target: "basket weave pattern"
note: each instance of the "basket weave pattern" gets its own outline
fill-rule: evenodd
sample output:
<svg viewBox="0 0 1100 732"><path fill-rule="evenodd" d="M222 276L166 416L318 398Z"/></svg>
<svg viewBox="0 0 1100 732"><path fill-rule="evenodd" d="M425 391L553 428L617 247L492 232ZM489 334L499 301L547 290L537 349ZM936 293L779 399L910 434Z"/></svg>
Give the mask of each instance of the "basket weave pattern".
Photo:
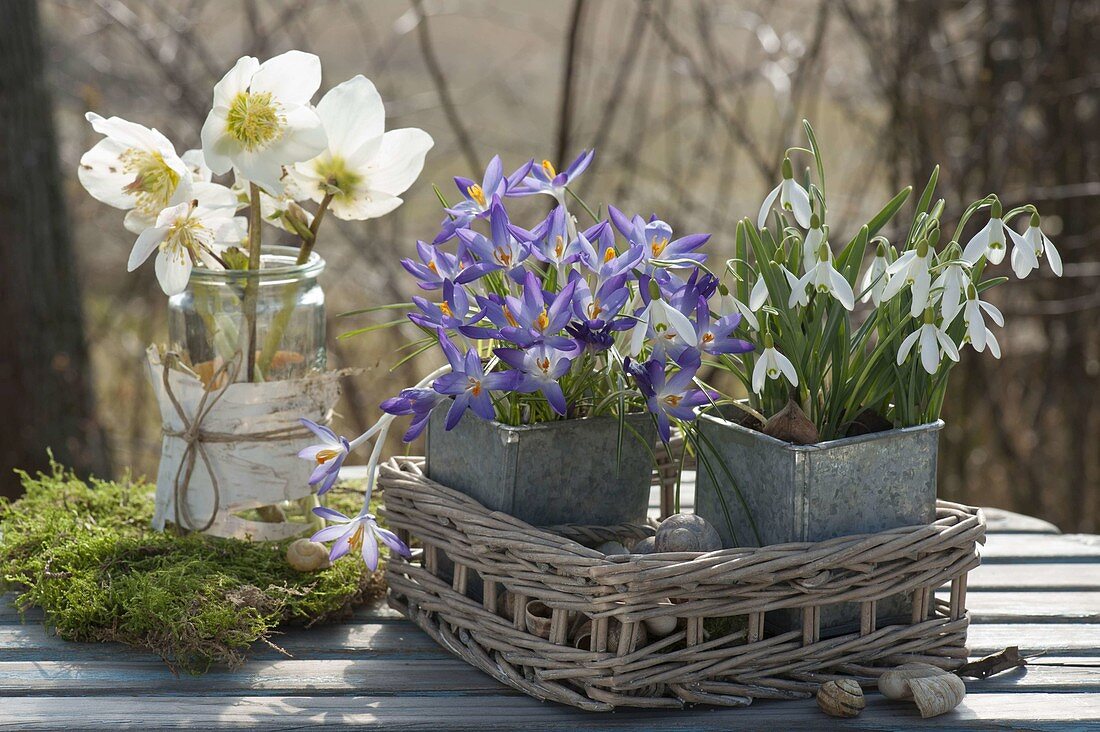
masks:
<svg viewBox="0 0 1100 732"><path fill-rule="evenodd" d="M445 648L499 680L534 697L601 712L618 706L679 707L688 702L743 707L756 698L800 698L810 696L822 681L840 676L874 677L886 666L916 660L951 668L965 663L968 616L965 609L966 573L978 565L977 543L984 541L985 521L979 509L941 501L935 523L825 541L701 553L607 556L586 546L613 539L629 542L653 533L652 526L534 528L505 513L491 512L472 499L426 478L419 459L400 459L382 466L380 477L389 525L422 545L410 562L394 558L386 564L391 603ZM820 626L821 607L844 602L860 604L860 631L822 639ZM903 592L914 598L911 624L876 627L876 602ZM792 608L801 612L802 629L769 636L764 633L766 612ZM662 637L646 628L676 617L675 630ZM547 627L532 627L531 611L544 610ZM480 601L468 597L475 573L480 576ZM949 600L935 598L935 589L950 584Z"/></svg>

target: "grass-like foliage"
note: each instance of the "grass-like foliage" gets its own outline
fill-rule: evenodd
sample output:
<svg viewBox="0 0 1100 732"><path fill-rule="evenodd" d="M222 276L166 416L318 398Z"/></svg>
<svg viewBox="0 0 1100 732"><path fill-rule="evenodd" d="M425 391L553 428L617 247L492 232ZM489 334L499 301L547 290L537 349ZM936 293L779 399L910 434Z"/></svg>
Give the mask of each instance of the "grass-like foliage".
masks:
<svg viewBox="0 0 1100 732"><path fill-rule="evenodd" d="M286 543L254 543L195 534L158 533L149 529L154 506L152 486L140 481L82 481L55 463L50 474L22 475L27 495L15 502L0 500L0 584L20 591L16 604L23 610L39 606L59 636L72 641L119 642L157 652L172 668L198 674L217 664L239 665L257 640L272 644L271 634L281 624L309 625L346 615L354 604L379 596L384 587L380 572L371 572L359 561L345 560L317 573L298 573L285 562ZM334 489L330 504L348 503L349 510L362 500L361 493Z"/></svg>

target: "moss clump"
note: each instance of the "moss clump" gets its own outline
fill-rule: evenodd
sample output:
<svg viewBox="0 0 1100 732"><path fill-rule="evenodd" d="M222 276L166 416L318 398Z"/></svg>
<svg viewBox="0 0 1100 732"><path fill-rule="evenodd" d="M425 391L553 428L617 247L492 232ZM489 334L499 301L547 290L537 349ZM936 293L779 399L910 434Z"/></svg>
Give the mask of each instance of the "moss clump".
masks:
<svg viewBox="0 0 1100 732"><path fill-rule="evenodd" d="M27 494L14 503L0 499L0 581L22 589L16 603L22 611L35 606L42 608L47 622L65 640L120 642L157 652L171 667L198 674L217 664L239 665L255 641L269 642L273 629L284 623L309 625L347 615L354 604L379 597L384 589L381 573L368 571L359 560L347 559L316 573L298 573L285 562L286 543L254 543L195 534L181 536L151 531L154 489L143 481L82 481L56 464L50 474L22 475ZM330 493L332 506L353 514L361 506L362 493L337 489Z"/></svg>

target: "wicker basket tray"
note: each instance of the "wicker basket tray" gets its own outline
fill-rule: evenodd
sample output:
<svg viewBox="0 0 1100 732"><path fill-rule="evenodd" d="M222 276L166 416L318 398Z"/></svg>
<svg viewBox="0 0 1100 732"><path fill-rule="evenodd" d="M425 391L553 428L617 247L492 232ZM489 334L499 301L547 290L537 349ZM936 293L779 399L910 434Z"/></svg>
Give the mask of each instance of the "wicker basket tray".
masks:
<svg viewBox="0 0 1100 732"><path fill-rule="evenodd" d="M608 556L587 547L613 538L630 541L653 533L652 526L534 528L504 513L491 512L473 500L424 477L421 460L405 458L384 464L379 475L390 525L420 546L410 562L391 558L386 567L390 603L451 652L499 680L534 697L603 712L618 706L681 708L686 702L743 707L756 698L801 698L810 696L821 681L842 676L873 678L885 667L917 659L950 669L965 662L968 616L965 608L966 576L979 562L975 544L984 541L985 519L978 509L941 501L935 523L822 542L724 550L705 554L675 553L640 556ZM854 632L823 639L820 628L820 608L842 602L859 603L861 628ZM914 597L911 623L876 627L876 602L903 592ZM764 631L767 612L792 609L801 612L802 629L771 636ZM643 630L671 617L677 618L675 629L663 638ZM949 601L936 598L933 591L950 584ZM528 609L547 616L544 627L538 613L529 627Z"/></svg>

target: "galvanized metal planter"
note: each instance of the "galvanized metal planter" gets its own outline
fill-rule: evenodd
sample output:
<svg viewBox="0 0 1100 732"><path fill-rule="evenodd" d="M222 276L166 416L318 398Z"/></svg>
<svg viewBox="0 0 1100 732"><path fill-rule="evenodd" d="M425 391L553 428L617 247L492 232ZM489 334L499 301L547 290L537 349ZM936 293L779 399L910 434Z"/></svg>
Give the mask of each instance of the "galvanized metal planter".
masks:
<svg viewBox="0 0 1100 732"><path fill-rule="evenodd" d="M724 414L704 413L698 422L701 439L695 510L719 530L726 547L757 546L795 542L818 542L846 535L873 533L893 528L930 523L936 516L936 474L939 434L943 421L810 445L792 445L729 421L732 411ZM858 607L836 609L821 620L824 626L834 628L858 621ZM906 598L898 598L898 602L880 604L880 621L910 613Z"/></svg>
<svg viewBox="0 0 1100 732"><path fill-rule="evenodd" d="M546 526L570 523L601 525L645 522L654 456L655 430L651 418L646 414L628 416L620 454L618 450L619 424L616 417L600 417L557 421L514 427L467 416L451 431L444 430L446 409L437 409L431 418L427 432L426 472L430 478L472 497L491 510L504 511L534 526Z"/></svg>

